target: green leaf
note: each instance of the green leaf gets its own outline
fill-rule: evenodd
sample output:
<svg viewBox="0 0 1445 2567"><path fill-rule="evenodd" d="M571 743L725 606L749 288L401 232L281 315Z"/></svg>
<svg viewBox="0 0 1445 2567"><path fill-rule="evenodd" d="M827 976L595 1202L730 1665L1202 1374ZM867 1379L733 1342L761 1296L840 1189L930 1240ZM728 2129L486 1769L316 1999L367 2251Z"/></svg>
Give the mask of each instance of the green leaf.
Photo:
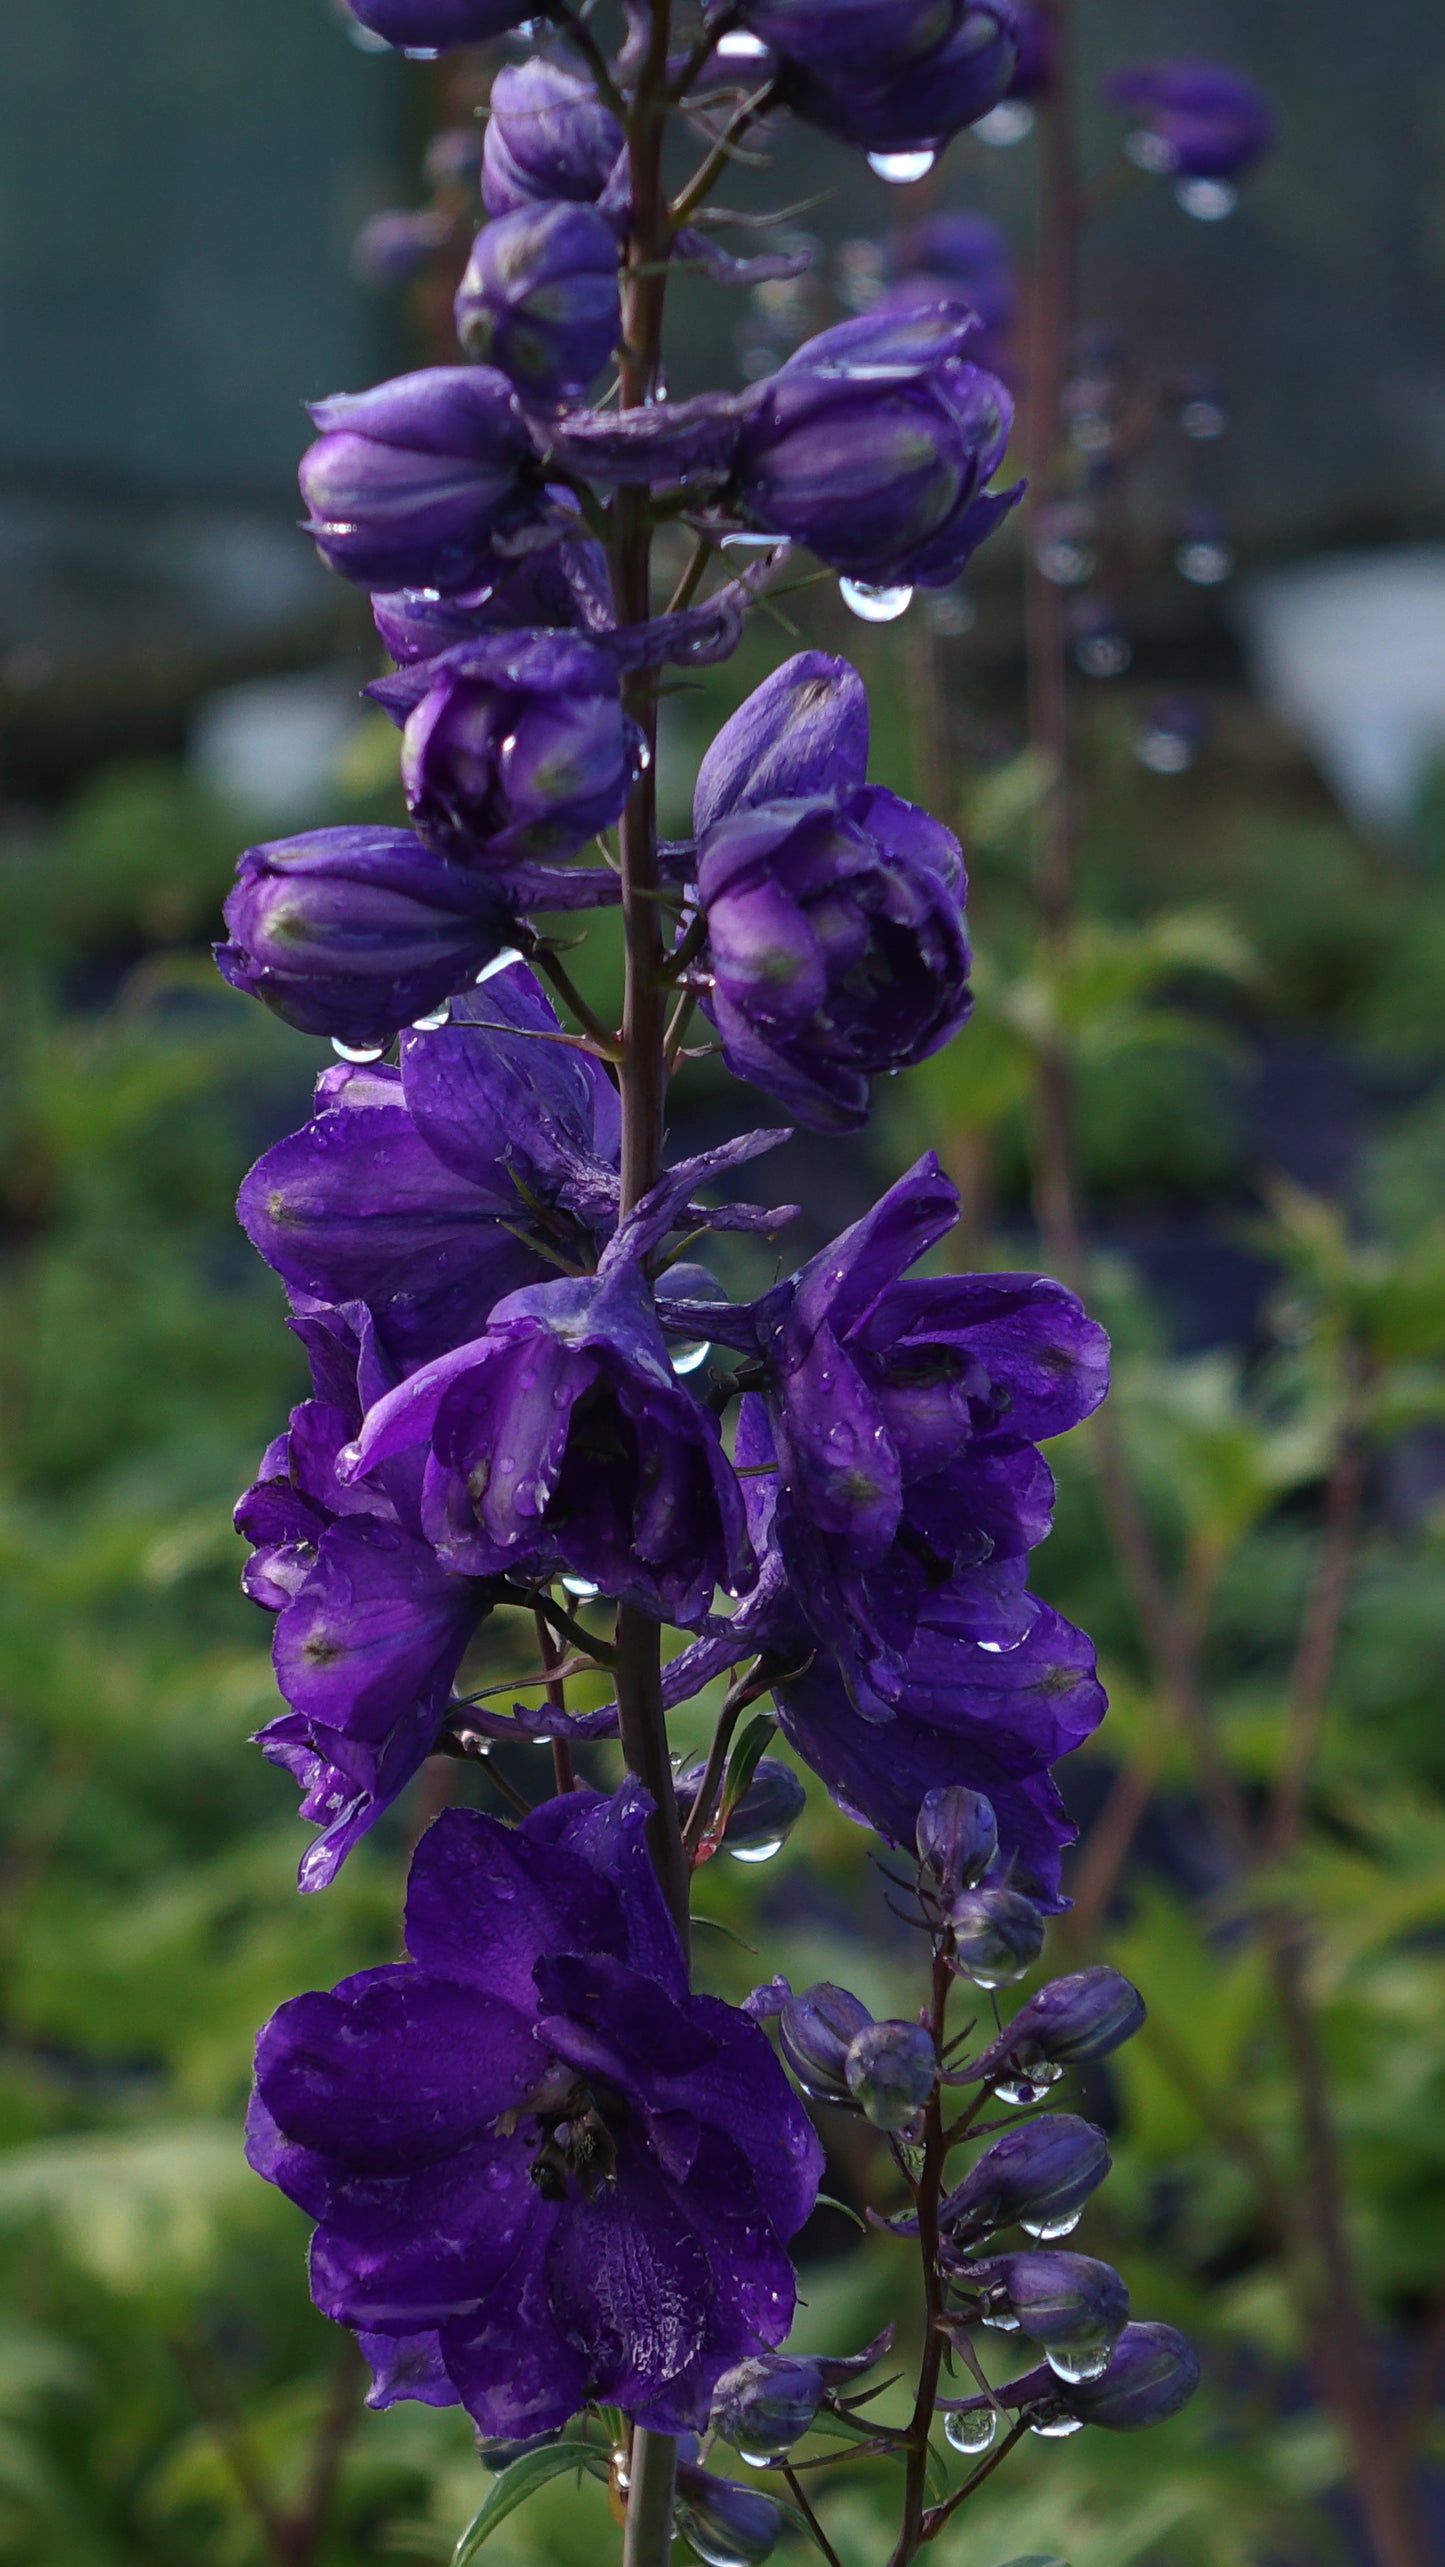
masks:
<svg viewBox="0 0 1445 2567"><path fill-rule="evenodd" d="M519 2457L502 2473L459 2539L452 2557L452 2567L469 2567L484 2543L506 2518L548 2482L574 2468L605 2476L605 2461L595 2446L576 2439L553 2444Z"/></svg>
<svg viewBox="0 0 1445 2567"><path fill-rule="evenodd" d="M719 1817L723 1824L745 1796L769 1741L775 1733L777 1724L773 1714L757 1714L747 1725L735 1746L729 1764Z"/></svg>

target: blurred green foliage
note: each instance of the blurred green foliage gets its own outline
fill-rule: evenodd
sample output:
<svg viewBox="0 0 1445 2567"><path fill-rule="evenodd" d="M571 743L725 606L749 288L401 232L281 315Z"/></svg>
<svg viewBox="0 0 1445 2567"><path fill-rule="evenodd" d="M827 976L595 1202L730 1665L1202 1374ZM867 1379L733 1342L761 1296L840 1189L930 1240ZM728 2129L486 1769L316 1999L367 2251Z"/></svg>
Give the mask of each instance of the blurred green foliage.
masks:
<svg viewBox="0 0 1445 2567"><path fill-rule="evenodd" d="M322 1899L296 1897L293 1793L244 1743L273 1703L264 1622L239 1599L228 1508L301 1381L278 1290L233 1229L232 1196L245 1163L301 1114L317 1051L214 984L203 948L240 832L168 769L104 778L55 822L16 831L4 851L0 1311L0 2043L0 2555L22 2567L330 2567L370 2559L445 2560L485 2490L464 2418L416 2406L366 2415L346 2342L306 2302L303 2218L246 2173L238 2139L253 2028L279 2000L394 1949L403 1822L381 1828ZM1112 703L1089 736L1084 919L1066 954L1045 961L1029 927L1026 848L1040 781L1025 761L972 755L968 651L944 654L981 949L976 1020L949 1054L890 1088L870 1142L876 1175L935 1144L965 1189L974 1259L1027 1262L1033 1070L1040 1042L1063 1042L1075 1062L1082 1162L1101 1228L1095 1294L1120 1350L1115 1413L1150 1525L1199 1625L1211 1722L1244 1792L1265 1792L1281 1766L1289 1667L1319 1548L1320 1492L1347 1408L1371 1450L1362 1534L1301 1835L1280 1890L1311 1923L1311 1969L1375 2320L1404 2353L1445 2263L1445 1752L1438 1710L1445 1613L1445 1240L1438 1209L1445 1136L1445 839L1436 816L1407 856L1365 851L1246 730L1184 783L1142 774ZM1081 1434L1059 1451L1060 1528L1040 1564L1047 1593L1098 1636L1115 1710L1072 1788L1090 1810L1120 1772L1143 1774L1153 1810L1097 1949L1142 1983L1150 2026L1081 2100L1116 2123L1116 2171L1078 2242L1123 2264L1138 2312L1185 2324L1206 2351L1205 2393L1158 2433L1029 2444L939 2543L940 2567L1044 2553L1083 2567L1222 2567L1333 2556L1344 2454L1310 2392L1288 2270L1250 2156L1293 2183L1297 2112L1260 1953L1209 1874L1188 1743L1158 1698L1102 1524L1095 1447ZM717 1861L700 1879L700 1968L733 1996L766 1973L843 1979L889 2014L913 2011L915 1958L854 1829L827 1805L764 1876ZM1342 1201L1283 1182L1252 1139L1248 1103L1263 1048L1287 1036L1346 1064L1367 1099ZM1186 1218L1185 1257L1210 1238L1256 1259L1268 1292L1249 1345L1188 1350L1127 1252L1126 1225ZM907 2250L822 2212L810 2237L799 2342L840 2352L913 2309ZM611 2532L604 2488L558 2476L488 2544L498 2567L591 2567ZM876 774L907 789L918 773L906 652L856 635L876 700ZM843 2567L876 2567L886 2548L887 2471L841 2473L822 2503ZM760 672L744 660L670 712L672 801L705 728ZM887 2165L846 2121L829 2131L836 2194L891 2203ZM353 807L381 807L363 758Z"/></svg>

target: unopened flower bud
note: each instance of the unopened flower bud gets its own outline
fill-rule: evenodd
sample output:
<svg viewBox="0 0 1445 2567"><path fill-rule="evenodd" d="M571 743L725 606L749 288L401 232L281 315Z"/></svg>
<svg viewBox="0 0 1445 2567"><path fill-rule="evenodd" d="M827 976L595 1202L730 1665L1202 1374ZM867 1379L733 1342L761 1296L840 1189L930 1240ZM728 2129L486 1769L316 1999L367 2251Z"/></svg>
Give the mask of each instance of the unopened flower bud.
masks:
<svg viewBox="0 0 1445 2567"><path fill-rule="evenodd" d="M980 2158L940 2207L940 2226L954 2245L965 2245L1017 2220L1040 2239L1064 2235L1076 2224L1083 2204L1107 2175L1111 2161L1104 2131L1078 2117L1057 2113L1004 2134Z"/></svg>
<svg viewBox="0 0 1445 2567"><path fill-rule="evenodd" d="M237 881L223 909L230 940L215 949L219 969L232 985L260 998L291 1026L356 1046L381 1045L466 984L516 933L498 889L477 874L444 859L404 830L340 825L249 848L239 861Z"/></svg>
<svg viewBox="0 0 1445 2567"><path fill-rule="evenodd" d="M626 138L610 110L598 98L589 79L535 54L523 64L501 68L491 88L483 154L482 193L489 213L502 217L524 205L601 203L605 212L625 214L629 188Z"/></svg>
<svg viewBox="0 0 1445 2567"><path fill-rule="evenodd" d="M1065 2066L1090 2063L1106 2056L1134 2034L1146 2018L1143 2000L1129 1981L1108 1965L1098 1965L1048 1983L1026 2002L1006 2028L973 2065L972 2074L998 2088L1047 2085ZM1015 2090L1012 2100L1026 2099Z"/></svg>
<svg viewBox="0 0 1445 2567"><path fill-rule="evenodd" d="M354 16L365 27L395 47L406 51L430 53L462 45L485 42L521 22L529 13L530 0L346 0Z"/></svg>
<svg viewBox="0 0 1445 2567"><path fill-rule="evenodd" d="M936 2054L931 2036L920 2024L891 2020L869 2024L855 2036L848 2049L845 2070L848 2089L874 2127L889 2132L906 2131L933 2089L936 2073Z"/></svg>
<svg viewBox="0 0 1445 2567"><path fill-rule="evenodd" d="M682 2464L677 2473L676 2526L706 2567L756 2567L770 2555L781 2531L784 2519L778 2506L768 2498L738 2484L714 2476L691 2464Z"/></svg>
<svg viewBox="0 0 1445 2567"><path fill-rule="evenodd" d="M787 2451L810 2428L822 2400L825 2385L822 2366L816 2361L764 2355L749 2358L722 2375L714 2391L710 2420L712 2427L744 2455L769 2458Z"/></svg>
<svg viewBox="0 0 1445 2567"><path fill-rule="evenodd" d="M1041 1911L1020 1893L1003 1888L965 1890L953 1903L949 1911L951 1967L987 1990L1015 1982L1033 1965L1043 1947L1045 1928Z"/></svg>
<svg viewBox="0 0 1445 2567"><path fill-rule="evenodd" d="M869 743L868 704L862 680L848 661L818 652L803 652L787 661L759 686L721 728L700 762L694 796L694 826L699 836L733 811L814 794L851 792L866 781Z"/></svg>
<svg viewBox="0 0 1445 2567"><path fill-rule="evenodd" d="M836 1984L823 1982L789 1998L781 2013L780 2036L784 2056L805 2093L819 2100L843 2102L850 2100L846 2067L851 2043L873 2020L861 2000Z"/></svg>
<svg viewBox="0 0 1445 2567"><path fill-rule="evenodd" d="M1128 2290L1114 2268L1094 2258L1062 2252L1028 2252L978 2260L960 2271L956 2278L968 2291L982 2294L985 2321L1020 2331L1047 2347L1051 2361L1066 2381L1087 2377L1086 2363L1104 2367L1100 2354L1122 2330L1128 2318Z"/></svg>
<svg viewBox="0 0 1445 2567"><path fill-rule="evenodd" d="M524 206L487 224L477 237L454 302L458 336L470 357L498 366L528 396L545 401L579 395L611 355L620 331L617 236L595 206L563 203Z"/></svg>
<svg viewBox="0 0 1445 2567"><path fill-rule="evenodd" d="M1275 140L1276 120L1268 100L1252 80L1225 65L1194 58L1126 66L1108 76L1105 95L1140 119L1130 156L1142 167L1164 174L1220 180L1232 180L1259 159Z"/></svg>
<svg viewBox="0 0 1445 2567"><path fill-rule="evenodd" d="M919 1860L940 1895L950 1902L981 1881L998 1853L998 1836L994 1809L986 1797L958 1784L930 1791L922 1801L915 1832Z"/></svg>
<svg viewBox="0 0 1445 2567"><path fill-rule="evenodd" d="M537 513L541 502L540 466L509 380L492 367L459 366L422 369L354 395L337 395L312 406L320 434L304 455L298 478L310 513L306 525L329 566L365 587L386 590L415 586L454 592L475 584L494 566L493 537Z"/></svg>
<svg viewBox="0 0 1445 2567"><path fill-rule="evenodd" d="M778 1758L761 1758L744 1794L728 1814L719 1840L724 1850L742 1859L758 1859L779 1849L806 1808L806 1789L798 1772ZM677 1774L676 1785L680 1818L687 1823L706 1769L700 1761Z"/></svg>
<svg viewBox="0 0 1445 2567"><path fill-rule="evenodd" d="M1199 2362L1187 2340L1172 2326L1158 2322L1128 2324L1120 2335L1107 2368L1096 2378L1069 2385L1064 2391L1069 2407L1086 2422L1114 2430L1136 2430L1165 2420L1184 2407L1199 2383Z"/></svg>

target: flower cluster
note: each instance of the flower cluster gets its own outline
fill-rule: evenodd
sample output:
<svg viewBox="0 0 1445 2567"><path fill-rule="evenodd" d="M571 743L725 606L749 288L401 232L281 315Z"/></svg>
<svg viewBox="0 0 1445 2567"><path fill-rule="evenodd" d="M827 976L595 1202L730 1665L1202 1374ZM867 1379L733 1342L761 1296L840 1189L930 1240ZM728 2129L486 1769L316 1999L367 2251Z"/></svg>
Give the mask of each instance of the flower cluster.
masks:
<svg viewBox="0 0 1445 2567"><path fill-rule="evenodd" d="M939 2304L961 2346L974 2323L1018 2328L1045 2364L982 2403L1044 2430L1149 2421L1187 2393L1190 2361L1167 2330L1127 2327L1122 2284L1073 2254L998 2248L1021 2221L1037 2241L1071 2226L1108 2164L1103 2136L1061 2115L1001 2136L960 2178L948 2089L1023 2108L1069 2063L1100 2057L1138 2020L1138 2000L1110 1971L1044 1987L969 2066L943 2038L955 1980L993 1989L1037 1959L1072 1829L1051 1774L1105 1707L1087 1638L1030 1591L1054 1485L1041 1447L1093 1411L1107 1385L1106 1338L1063 1285L1031 1272L913 1271L948 1248L958 1198L931 1155L830 1246L752 1300L729 1299L688 1245L713 1230L773 1235L790 1216L737 1199L732 1182L776 1127L664 1162L662 1099L699 1010L732 1073L819 1133L860 1127L873 1083L948 1041L968 1015L963 852L952 832L869 777L868 708L844 659L802 650L723 725L696 774L692 836L664 847L653 810L657 691L679 669L724 659L790 547L847 581L941 587L1020 495L991 487L1011 430L1010 398L978 347L1002 343L1008 293L971 293L992 254L945 223L921 231L876 310L822 330L746 391L668 398L658 367L658 314L673 265L729 281L767 261L728 258L693 221L726 150L668 207L647 142L668 107L736 137L761 105L787 105L846 142L929 149L1043 75L1016 0L760 0L704 14L690 52L669 51L667 12L636 8L609 62L589 23L496 79L479 164L488 219L455 295L460 361L318 405L301 474L310 530L324 559L368 592L392 670L369 689L400 730L406 827L337 827L247 850L217 948L221 971L303 1032L331 1037L311 1121L268 1151L244 1182L239 1213L252 1243L285 1282L312 1393L267 1453L237 1523L252 1547L247 1590L275 1616L274 1667L286 1708L260 1735L318 1829L300 1868L314 1890L333 1873L433 1755L486 1756L497 1741L555 1741L556 1795L516 1817L445 1810L420 1836L407 1891L406 1958L285 2004L260 2037L251 2154L316 2223L311 2279L318 2306L358 2332L375 2372L374 2398L458 2402L500 2444L599 2410L627 2428L614 2491L643 2507L656 2436L677 2523L704 2557L765 2555L781 2517L687 2439L710 2429L764 2460L784 2455L882 2344L833 2360L782 2352L796 2297L788 2244L809 2217L823 2152L764 2025L779 2013L782 2058L821 2106L862 2114L918 2187L932 2187ZM893 1847L914 1848L933 2009L914 2022L876 2022L845 1990L763 1990L744 2009L693 1993L687 1972L688 1867L776 1845L806 1801L800 1767ZM386 41L415 52L495 36L523 19L511 0L353 0ZM621 903L627 978L616 1021L574 987L552 919ZM541 1640L540 1703L498 1710L467 1655L484 1626L520 1612ZM725 1679L711 1752L683 1769L670 1762L663 1713ZM654 611L648 547L654 527L683 520L694 554L666 611ZM937 2398L960 2448L983 2447L973 2398ZM604 1676L616 1699L567 1709L573 1675ZM773 1709L733 1746L740 1711L770 1695Z"/></svg>

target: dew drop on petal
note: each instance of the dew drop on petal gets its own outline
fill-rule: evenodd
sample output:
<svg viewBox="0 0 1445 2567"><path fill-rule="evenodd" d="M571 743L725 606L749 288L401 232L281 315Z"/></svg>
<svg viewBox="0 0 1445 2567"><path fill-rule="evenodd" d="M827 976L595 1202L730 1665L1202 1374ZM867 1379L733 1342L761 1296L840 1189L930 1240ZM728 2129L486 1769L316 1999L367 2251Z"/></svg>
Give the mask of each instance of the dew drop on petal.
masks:
<svg viewBox="0 0 1445 2567"><path fill-rule="evenodd" d="M843 576L839 581L839 593L844 603L857 618L869 623L881 624L893 622L908 611L914 592L911 585L874 585Z"/></svg>
<svg viewBox="0 0 1445 2567"><path fill-rule="evenodd" d="M1040 2408L1030 2422L1030 2431L1042 2438L1066 2438L1082 2429L1082 2420L1060 2405L1049 2405Z"/></svg>
<svg viewBox="0 0 1445 2567"><path fill-rule="evenodd" d="M997 2412L989 2406L947 2414L944 2424L944 2438L954 2450L967 2455L976 2455L988 2449L994 2440L997 2428Z"/></svg>
<svg viewBox="0 0 1445 2567"><path fill-rule="evenodd" d="M476 974L473 985L479 987L523 959L520 950L514 947L506 947Z"/></svg>
<svg viewBox="0 0 1445 2567"><path fill-rule="evenodd" d="M583 1577L564 1572L561 1581L564 1591L578 1601L590 1601L600 1593L600 1589L596 1583Z"/></svg>
<svg viewBox="0 0 1445 2567"><path fill-rule="evenodd" d="M1219 178L1189 177L1178 181L1174 191L1176 200L1182 210L1195 219L1206 222L1215 222L1226 218L1233 212L1238 202L1238 191L1232 184Z"/></svg>
<svg viewBox="0 0 1445 2567"><path fill-rule="evenodd" d="M1113 2353L1112 2343L1067 2347L1045 2347L1045 2359L1057 2377L1070 2385L1099 2378L1109 2366Z"/></svg>
<svg viewBox="0 0 1445 2567"><path fill-rule="evenodd" d="M908 185L916 183L927 177L935 165L938 157L936 150L929 146L918 150L868 153L867 158L868 166L881 180L894 185Z"/></svg>
<svg viewBox="0 0 1445 2567"><path fill-rule="evenodd" d="M1031 2219L1021 2216L1019 2224L1028 2235L1042 2242L1051 2242L1072 2234L1078 2227L1083 2213L1079 2209L1065 2216L1053 2219Z"/></svg>
<svg viewBox="0 0 1445 2567"><path fill-rule="evenodd" d="M451 1002L449 997L439 1005L412 1022L411 1031L422 1033L443 1029L450 1021Z"/></svg>
<svg viewBox="0 0 1445 2567"><path fill-rule="evenodd" d="M355 1065L370 1065L382 1059L385 1049L385 1044L357 1045L348 1045L336 1038L332 1038L332 1048L337 1057L345 1063Z"/></svg>

